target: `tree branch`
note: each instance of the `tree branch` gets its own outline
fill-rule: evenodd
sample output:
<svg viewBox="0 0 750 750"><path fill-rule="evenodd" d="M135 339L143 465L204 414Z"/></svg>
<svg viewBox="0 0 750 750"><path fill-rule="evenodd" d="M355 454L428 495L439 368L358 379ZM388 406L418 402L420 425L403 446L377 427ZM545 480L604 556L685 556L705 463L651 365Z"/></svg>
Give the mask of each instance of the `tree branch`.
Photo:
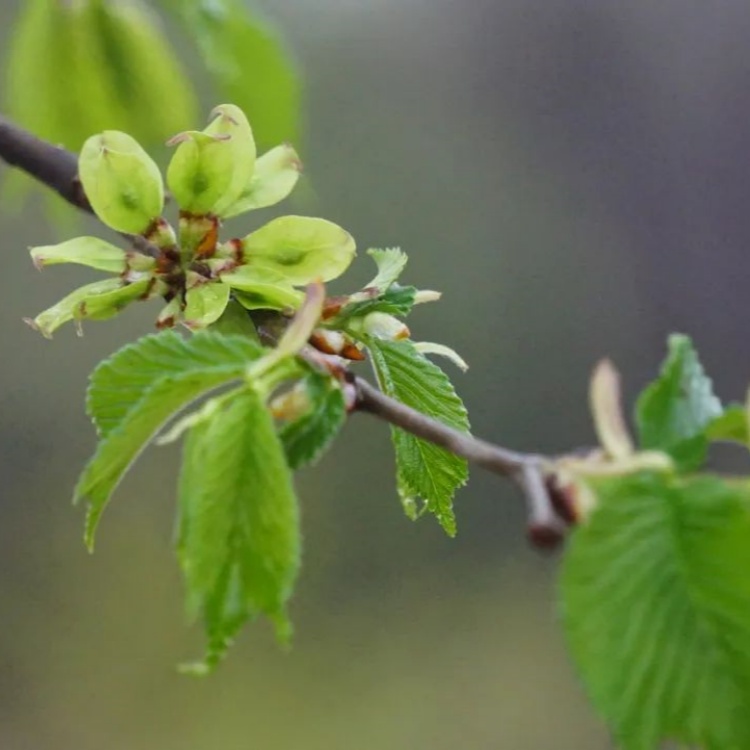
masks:
<svg viewBox="0 0 750 750"><path fill-rule="evenodd" d="M390 397L350 371L346 371L345 379L354 389L353 410L369 414L445 449L476 465L514 481L525 495L529 516L529 536L537 546L550 546L561 539L565 530L564 515L559 512L561 491L554 485L546 470L552 460L539 455L515 452L454 429L417 411ZM10 166L20 169L56 192L70 204L81 210L92 213L91 206L78 179L76 155L35 136L0 115L0 158ZM155 257L160 252L143 237L124 234L125 238L139 251Z"/></svg>

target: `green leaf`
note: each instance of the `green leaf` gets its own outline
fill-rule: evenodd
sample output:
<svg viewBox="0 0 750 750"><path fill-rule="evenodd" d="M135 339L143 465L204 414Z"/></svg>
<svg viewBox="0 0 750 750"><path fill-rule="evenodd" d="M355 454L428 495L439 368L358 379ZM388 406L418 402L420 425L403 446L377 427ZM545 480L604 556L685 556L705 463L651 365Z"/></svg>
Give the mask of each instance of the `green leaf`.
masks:
<svg viewBox="0 0 750 750"><path fill-rule="evenodd" d="M97 0L82 2L60 2L56 0L27 0L19 5L19 17L9 38L5 95L5 111L9 117L38 136L77 152L90 134L108 130L122 130L150 145L160 144L170 135L195 121L195 99L190 81L180 69L156 18L143 3L131 0L126 3ZM47 191L50 212L55 218L72 220L71 208L55 193ZM20 171L10 171L4 196L11 192L22 198L20 188L34 184L27 180L19 185Z"/></svg>
<svg viewBox="0 0 750 750"><path fill-rule="evenodd" d="M416 351L411 343L368 339L367 344L380 386L384 393L427 415L463 432L469 432L469 422L465 408L446 375L439 368ZM392 434L396 455L398 489L407 513L413 517L417 497L423 499L429 512L433 512L448 535L453 536L456 530L452 501L456 489L465 484L468 478L468 466L465 460L433 444L418 438L398 428L392 428Z"/></svg>
<svg viewBox="0 0 750 750"><path fill-rule="evenodd" d="M249 362L262 356L263 350L248 340L205 333L180 346L174 341L175 335L165 334L148 338L126 349L103 366L105 375L100 372L89 393L89 405L94 404L107 415L109 428L81 475L75 491L74 502L88 501L85 537L87 546L92 549L98 522L113 492L132 463L165 423L184 407L207 392L242 376ZM169 365L177 366L172 372L164 371L145 386L146 373L140 372L132 373L132 364L154 350ZM117 383L124 383L123 394L112 393ZM168 340L164 349L158 340L161 336ZM155 366L152 362L146 369L152 374ZM120 367L113 367L113 361L119 361Z"/></svg>
<svg viewBox="0 0 750 750"><path fill-rule="evenodd" d="M393 283L382 295L368 299L363 299L346 305L336 317L337 322L339 321L343 324L355 317L363 317L373 312L377 312L404 317L410 313L415 301L417 290L414 286L403 286Z"/></svg>
<svg viewBox="0 0 750 750"><path fill-rule="evenodd" d="M242 623L263 613L273 620L282 639L288 638L291 631L285 609L299 568L300 538L298 511L290 472L270 414L261 397L250 387L229 400L207 421L200 424L189 438L180 490L180 525L178 552L185 577L190 605L202 615L208 639L207 653L203 662L188 669L199 672L209 671L219 663Z"/></svg>
<svg viewBox="0 0 750 750"><path fill-rule="evenodd" d="M713 392L711 380L705 374L690 339L680 335L672 335L669 340L669 354L658 379L648 386L639 397L636 408L636 420L640 437L641 448L648 450L661 450L671 455L682 470L691 470L699 467L705 459L708 442L705 434L706 426L723 411L720 402Z"/></svg>
<svg viewBox="0 0 750 750"><path fill-rule="evenodd" d="M252 123L256 141L264 149L283 141L297 142L299 137L300 99L300 83L289 53L274 30L250 11L242 0L213 0L207 3L196 0L172 0L165 4L183 23L191 39L195 40L204 63L214 77L226 100L234 102L244 110Z"/></svg>
<svg viewBox="0 0 750 750"><path fill-rule="evenodd" d="M58 34L63 8L54 0L27 0L18 6L18 16L13 25L13 33L8 36L7 57L5 61L5 76L4 105L10 117L39 136L48 139L60 135L59 128L64 127L64 113L56 106L60 98L59 81L55 79L55 64L59 63L61 47L58 41Z"/></svg>
<svg viewBox="0 0 750 750"><path fill-rule="evenodd" d="M367 254L372 257L378 268L378 273L369 283L365 285L365 288L374 288L384 291L388 290L394 282L396 282L406 265L408 260L407 255L397 248L391 248L387 249L368 249Z"/></svg>
<svg viewBox="0 0 750 750"><path fill-rule="evenodd" d="M248 337L255 342L259 342L257 330L246 310L235 300L231 299L220 318L211 327L212 330L225 335L239 335Z"/></svg>
<svg viewBox="0 0 750 750"><path fill-rule="evenodd" d="M117 231L142 235L161 214L164 203L164 188L161 174L157 165L134 138L123 132L110 130L91 137L84 143L79 156L79 176L87 197L94 211L100 220Z"/></svg>
<svg viewBox="0 0 750 750"><path fill-rule="evenodd" d="M96 237L87 236L72 239L56 245L35 247L30 249L30 253L35 266L40 269L50 265L65 263L75 263L87 266L95 269L118 274L126 271L127 259L127 254L124 250Z"/></svg>
<svg viewBox="0 0 750 750"><path fill-rule="evenodd" d="M161 378L175 376L187 371L213 371L230 379L241 376L248 363L263 355L264 351L259 344L245 337L216 334L211 331L197 334L187 339L172 330L146 336L122 348L108 359L99 364L92 374L87 394L87 412L92 419L101 437L106 437L120 424L127 414Z"/></svg>
<svg viewBox="0 0 750 750"><path fill-rule="evenodd" d="M706 436L709 441L717 441L736 442L747 446L750 441L750 436L748 432L748 415L744 406L737 404L733 404L726 407L725 411L710 422L706 428Z"/></svg>
<svg viewBox="0 0 750 750"><path fill-rule="evenodd" d="M210 281L190 289L186 293L186 305L183 315L185 325L192 330L198 330L209 326L221 317L228 303L231 290L227 285Z"/></svg>
<svg viewBox="0 0 750 750"><path fill-rule="evenodd" d="M296 185L302 169L302 165L294 148L288 144L283 144L269 151L257 160L251 181L235 203L225 210L223 214L224 218L229 218L250 211L274 205L288 196Z"/></svg>
<svg viewBox="0 0 750 750"><path fill-rule="evenodd" d="M589 520L575 531L565 559L561 583L563 618L569 646L594 704L612 726L620 745L626 750L652 750L668 740L678 744L719 750L750 747L750 576L750 489L747 483L732 483L714 476L683 478L664 474L642 473L595 483L597 506Z"/></svg>
<svg viewBox="0 0 750 750"><path fill-rule="evenodd" d="M338 277L347 269L355 255L355 242L351 235L339 226L324 219L296 216L284 216L273 220L240 241L244 262L249 269L277 275L291 285L300 286L319 280L326 282Z"/></svg>
<svg viewBox="0 0 750 750"><path fill-rule="evenodd" d="M330 376L311 371L304 379L302 384L309 400L309 409L300 416L283 424L279 432L290 468L295 470L314 463L322 456L338 433L346 420L346 408L343 393L338 382Z"/></svg>
<svg viewBox="0 0 750 750"><path fill-rule="evenodd" d="M159 18L143 3L133 0L118 2L89 0L86 4L92 17L92 40L97 47L101 60L97 73L116 96L120 105L132 123L121 127L149 144L159 144L176 132L189 128L197 119L197 103L191 82L179 62L159 22Z"/></svg>

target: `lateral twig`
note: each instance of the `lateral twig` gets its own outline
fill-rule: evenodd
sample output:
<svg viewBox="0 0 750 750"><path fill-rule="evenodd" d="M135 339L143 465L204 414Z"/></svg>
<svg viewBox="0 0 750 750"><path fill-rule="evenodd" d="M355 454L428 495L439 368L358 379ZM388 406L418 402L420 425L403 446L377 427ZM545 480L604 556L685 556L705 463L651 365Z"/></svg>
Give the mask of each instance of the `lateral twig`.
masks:
<svg viewBox="0 0 750 750"><path fill-rule="evenodd" d="M386 395L362 378L348 371L345 377L354 390L352 411L366 413L429 442L436 444L478 466L514 481L525 497L529 514L529 531L532 541L541 546L546 546L562 537L564 525L555 509L555 492L544 470L552 460L535 454L517 452L461 432L425 415ZM39 138L0 115L0 159L10 166L21 170L56 192L70 204L81 210L93 213L78 176L76 154ZM142 237L124 234L129 243L140 252L155 257L159 250Z"/></svg>

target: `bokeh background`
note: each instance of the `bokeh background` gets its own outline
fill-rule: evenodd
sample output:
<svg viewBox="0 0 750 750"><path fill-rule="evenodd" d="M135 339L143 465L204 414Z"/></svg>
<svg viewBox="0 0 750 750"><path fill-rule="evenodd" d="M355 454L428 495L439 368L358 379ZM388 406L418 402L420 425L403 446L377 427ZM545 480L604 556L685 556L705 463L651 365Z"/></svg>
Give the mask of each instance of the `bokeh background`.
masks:
<svg viewBox="0 0 750 750"><path fill-rule="evenodd" d="M442 341L460 350L472 369L455 377L477 434L522 450L561 451L593 441L586 404L587 377L597 358L611 356L623 372L629 399L655 373L669 331L691 333L725 398L743 398L750 368L750 338L747 331L750 223L750 6L741 0L719 2L579 0L269 0L261 5L287 36L304 76L306 97L303 156L313 186L293 208L331 218L351 230L361 247L399 245L411 255L406 280L445 292L441 304L417 310L409 322L416 339ZM60 230L42 220L38 198L20 215L0 214L0 693L0 747L17 749L270 750L426 749L593 750L611 747L606 731L587 704L564 649L556 612L557 555L540 555L525 544L522 501L507 483L478 471L457 498L458 538L449 541L430 518L414 524L404 519L395 493L388 430L365 415L353 418L330 456L297 478L305 528L305 564L292 609L297 631L292 651L279 651L265 623L248 629L216 676L202 680L180 677L173 666L200 653L201 633L184 622L179 576L170 550L178 450L153 448L125 481L104 520L93 558L81 544L82 516L68 504L77 473L94 446L94 433L82 411L86 375L101 358L150 328L156 309L141 305L112 322L88 324L80 340L69 327L47 342L21 323L88 277L80 269L33 270L25 247L59 241ZM0 44L7 44L17 3L0 4ZM361 257L352 280L364 282L372 270Z"/></svg>

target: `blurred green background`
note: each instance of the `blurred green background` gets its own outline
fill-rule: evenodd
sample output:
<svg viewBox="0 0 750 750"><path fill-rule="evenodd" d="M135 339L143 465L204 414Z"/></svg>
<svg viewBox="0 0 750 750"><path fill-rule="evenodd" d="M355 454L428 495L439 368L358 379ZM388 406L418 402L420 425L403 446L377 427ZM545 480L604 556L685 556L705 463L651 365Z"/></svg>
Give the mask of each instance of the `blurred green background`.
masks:
<svg viewBox="0 0 750 750"><path fill-rule="evenodd" d="M478 435L521 449L557 452L593 441L586 405L587 376L598 357L611 356L622 369L629 398L653 375L669 331L690 332L725 397L742 398L750 365L750 337L746 334L750 177L750 6L740 0L712 4L605 0L347 0L269 0L262 7L288 38L303 74L306 94L302 156L315 189L284 209L324 216L350 229L361 247L399 245L411 255L405 282L444 291L442 303L417 310L409 322L415 339L445 341L472 365L467 375L454 374ZM610 746L605 730L588 706L565 653L554 604L558 557L541 555L526 546L522 501L507 483L477 471L457 499L458 538L449 541L430 518L414 524L404 519L395 493L388 430L365 415L354 416L330 456L297 478L305 529L305 564L292 609L297 631L293 650L282 653L264 623L248 630L215 676L201 681L179 676L173 665L200 652L201 634L184 623L179 576L170 550L177 449L152 449L122 486L102 524L96 556L88 557L81 542L82 516L68 505L76 475L95 443L82 408L87 374L102 357L151 328L156 307L136 306L113 322L88 324L80 340L69 326L48 342L21 323L87 278L79 268L35 272L25 247L62 240L60 229L42 221L38 195L21 215L0 214L3 255L0 384L0 745L4 748L98 749L425 749L594 750ZM0 45L8 44L17 3L0 4ZM370 278L370 265L361 257L350 284ZM204 87L203 111L216 103Z"/></svg>

